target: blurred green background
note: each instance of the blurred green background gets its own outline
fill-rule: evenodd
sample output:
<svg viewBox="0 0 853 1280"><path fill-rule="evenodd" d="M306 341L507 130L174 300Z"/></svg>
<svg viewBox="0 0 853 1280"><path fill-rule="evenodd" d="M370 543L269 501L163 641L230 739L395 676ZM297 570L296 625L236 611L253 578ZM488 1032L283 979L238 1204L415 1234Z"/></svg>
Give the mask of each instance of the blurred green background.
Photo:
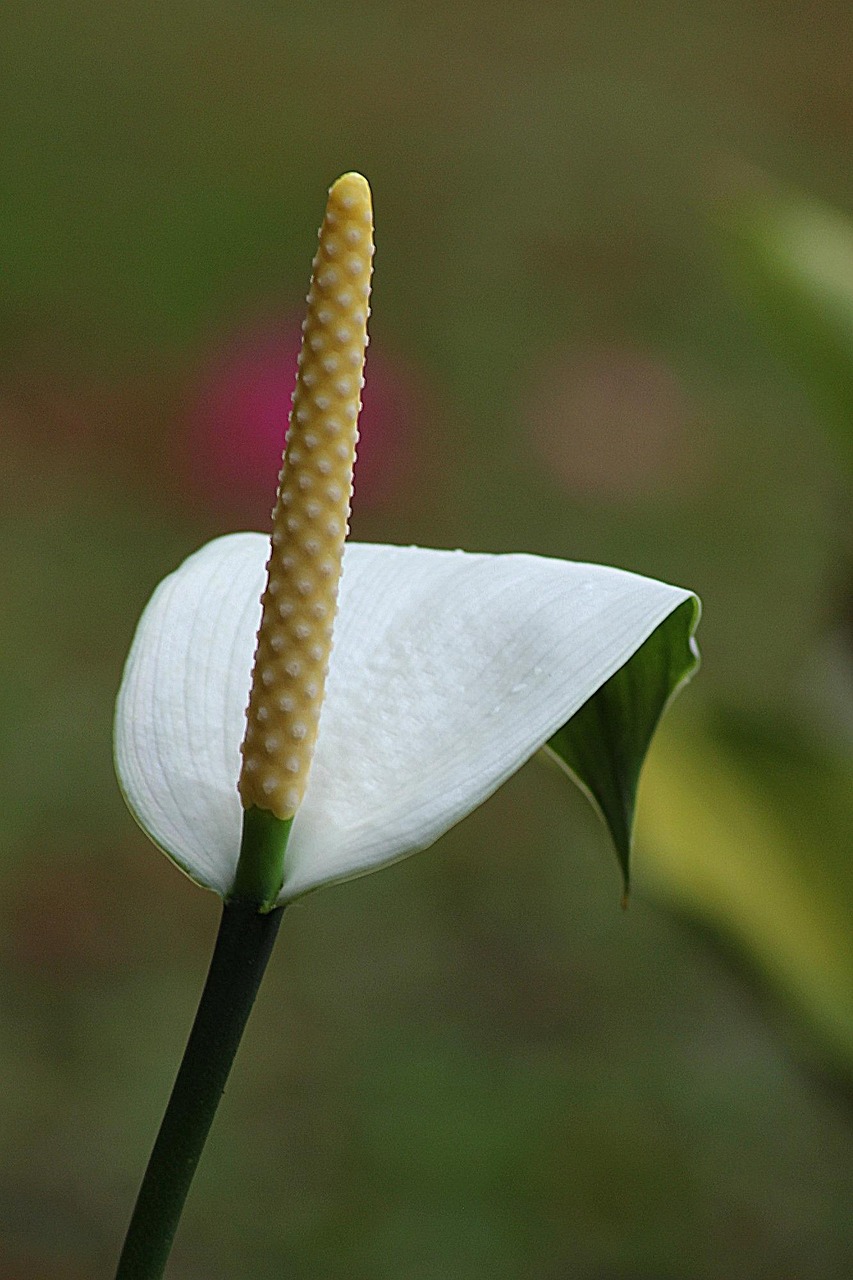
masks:
<svg viewBox="0 0 853 1280"><path fill-rule="evenodd" d="M292 907L186 1212L169 1276L393 1280L827 1280L848 1275L853 1253L853 960L850 927L853 731L850 478L840 434L762 327L718 210L765 172L849 213L853 207L849 5L823 2L485 3L127 3L7 0L0 17L0 448L4 477L0 532L0 1274L7 1280L108 1278L201 987L219 908L148 846L123 808L110 766L111 706L137 616L157 580L211 535L266 523L302 300L326 187L344 169L362 169L374 185L378 254L354 535L362 539L535 552L608 562L692 586L704 598L703 671L667 722L646 771L631 910L620 913L617 865L596 817L556 772L534 762L428 854Z"/></svg>

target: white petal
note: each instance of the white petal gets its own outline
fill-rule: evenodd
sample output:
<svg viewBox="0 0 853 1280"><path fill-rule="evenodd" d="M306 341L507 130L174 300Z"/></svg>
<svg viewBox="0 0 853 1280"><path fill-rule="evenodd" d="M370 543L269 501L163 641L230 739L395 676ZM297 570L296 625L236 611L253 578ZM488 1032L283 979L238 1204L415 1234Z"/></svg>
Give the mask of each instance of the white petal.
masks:
<svg viewBox="0 0 853 1280"><path fill-rule="evenodd" d="M426 846L480 803L543 744L627 660L689 592L618 570L524 555L493 556L420 549L350 544L346 551L335 643L308 791L292 827L282 902L323 884L365 873ZM224 894L231 885L239 845L241 813L236 781L268 540L261 534L238 534L217 540L199 551L160 585L142 617L126 668L116 712L116 764L125 795L142 826L194 879Z"/></svg>
<svg viewBox="0 0 853 1280"><path fill-rule="evenodd" d="M129 655L117 701L114 742L117 775L131 811L152 840L197 882L224 895L232 883L241 832L242 812L236 788L249 685L269 543L261 534L237 534L216 540L195 553L157 587L140 620Z"/></svg>

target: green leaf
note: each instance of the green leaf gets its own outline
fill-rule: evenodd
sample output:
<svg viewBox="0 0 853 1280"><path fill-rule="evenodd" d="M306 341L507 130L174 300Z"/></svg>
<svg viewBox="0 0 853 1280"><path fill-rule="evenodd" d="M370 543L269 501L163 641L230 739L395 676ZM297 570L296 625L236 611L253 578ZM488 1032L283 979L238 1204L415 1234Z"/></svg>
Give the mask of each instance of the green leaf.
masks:
<svg viewBox="0 0 853 1280"><path fill-rule="evenodd" d="M838 432L849 461L853 464L853 223L848 217L799 193L774 187L768 183L731 198L719 211L717 224L736 282L779 351L807 387L819 411Z"/></svg>
<svg viewBox="0 0 853 1280"><path fill-rule="evenodd" d="M699 603L692 599L683 602L664 620L624 666L612 676L548 742L546 748L583 789L601 815L613 839L627 894L630 878L630 861L636 797L641 769L660 717L678 690L694 673L700 660L693 636L699 619Z"/></svg>

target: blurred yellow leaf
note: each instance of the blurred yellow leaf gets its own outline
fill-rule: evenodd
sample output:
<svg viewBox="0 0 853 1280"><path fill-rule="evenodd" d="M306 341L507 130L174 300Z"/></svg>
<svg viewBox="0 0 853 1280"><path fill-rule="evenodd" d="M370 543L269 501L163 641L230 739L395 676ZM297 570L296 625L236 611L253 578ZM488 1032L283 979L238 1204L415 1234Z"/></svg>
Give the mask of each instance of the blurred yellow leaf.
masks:
<svg viewBox="0 0 853 1280"><path fill-rule="evenodd" d="M745 770L729 748L695 725L661 730L644 772L638 826L639 866L659 894L677 908L712 925L738 944L779 991L803 1013L838 1068L853 1069L853 937L850 908L853 879L850 836L853 831L853 767L843 761L826 762L822 778L809 777L815 762L802 759L796 769L814 804L801 806L799 824L778 805L774 790L787 785L791 805L797 804L796 787L774 773L768 761Z"/></svg>

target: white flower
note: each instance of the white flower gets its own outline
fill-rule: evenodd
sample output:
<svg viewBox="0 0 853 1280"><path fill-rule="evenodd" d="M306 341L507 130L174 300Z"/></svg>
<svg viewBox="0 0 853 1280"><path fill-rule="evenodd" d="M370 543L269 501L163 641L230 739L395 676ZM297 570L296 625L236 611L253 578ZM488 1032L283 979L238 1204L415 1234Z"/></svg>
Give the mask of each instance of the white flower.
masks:
<svg viewBox="0 0 853 1280"><path fill-rule="evenodd" d="M282 904L320 886L367 873L426 847L479 804L548 741L607 814L625 866L628 848L610 809L621 806L629 828L639 764L662 708L696 664L692 638L699 606L689 591L615 569L525 555L496 555L354 544L346 548L331 662L307 790L294 820L286 855ZM217 539L193 555L157 588L140 621L119 692L115 728L116 769L128 804L145 832L194 880L226 897L233 881L240 844L242 809L236 785L269 540L261 534L244 533ZM625 774L626 787L612 785Z"/></svg>

